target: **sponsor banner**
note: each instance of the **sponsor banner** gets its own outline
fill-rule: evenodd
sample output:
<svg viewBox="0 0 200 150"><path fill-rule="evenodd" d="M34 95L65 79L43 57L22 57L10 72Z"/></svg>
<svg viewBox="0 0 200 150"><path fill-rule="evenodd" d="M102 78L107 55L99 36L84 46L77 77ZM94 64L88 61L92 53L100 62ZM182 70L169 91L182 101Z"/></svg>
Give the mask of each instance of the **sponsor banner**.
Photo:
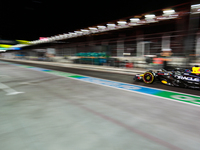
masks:
<svg viewBox="0 0 200 150"><path fill-rule="evenodd" d="M174 76L178 78L176 79L187 80L192 81L199 82L200 79L198 78L189 77L185 76ZM186 75L188 74L183 74Z"/></svg>

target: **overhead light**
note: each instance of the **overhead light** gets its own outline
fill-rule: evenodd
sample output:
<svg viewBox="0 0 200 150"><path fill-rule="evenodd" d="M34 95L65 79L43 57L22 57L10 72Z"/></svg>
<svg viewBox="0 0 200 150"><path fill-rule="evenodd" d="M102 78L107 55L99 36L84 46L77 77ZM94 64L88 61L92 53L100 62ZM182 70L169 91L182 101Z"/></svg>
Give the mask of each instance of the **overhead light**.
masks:
<svg viewBox="0 0 200 150"><path fill-rule="evenodd" d="M72 33L72 35L77 35L77 33Z"/></svg>
<svg viewBox="0 0 200 150"><path fill-rule="evenodd" d="M196 5L191 5L191 14L199 14L200 12L200 4L194 4Z"/></svg>
<svg viewBox="0 0 200 150"><path fill-rule="evenodd" d="M81 29L81 30L84 36L85 35L90 34L90 30L86 29Z"/></svg>
<svg viewBox="0 0 200 150"><path fill-rule="evenodd" d="M108 23L107 26L108 29L115 29L115 26L117 25L110 23Z"/></svg>
<svg viewBox="0 0 200 150"><path fill-rule="evenodd" d="M69 32L69 35L75 35L77 33L72 32Z"/></svg>
<svg viewBox="0 0 200 150"><path fill-rule="evenodd" d="M126 24L128 22L124 21L119 21L116 23L121 24Z"/></svg>
<svg viewBox="0 0 200 150"><path fill-rule="evenodd" d="M73 31L78 35L76 36L80 36L84 33L81 31Z"/></svg>
<svg viewBox="0 0 200 150"><path fill-rule="evenodd" d="M155 15L153 14L148 14L150 15L145 15L145 18L155 18Z"/></svg>
<svg viewBox="0 0 200 150"><path fill-rule="evenodd" d="M64 35L59 35L59 39L63 39L64 37Z"/></svg>
<svg viewBox="0 0 200 150"><path fill-rule="evenodd" d="M131 20L130 18L131 22L137 22L141 19L137 18L131 18Z"/></svg>
<svg viewBox="0 0 200 150"><path fill-rule="evenodd" d="M107 26L110 26L115 27L115 24L107 24Z"/></svg>
<svg viewBox="0 0 200 150"><path fill-rule="evenodd" d="M83 29L80 30L83 32L89 32L89 30Z"/></svg>
<svg viewBox="0 0 200 150"><path fill-rule="evenodd" d="M74 32L79 34L84 32L78 31L74 31Z"/></svg>
<svg viewBox="0 0 200 150"><path fill-rule="evenodd" d="M67 38L70 38L72 35L73 34L68 34Z"/></svg>
<svg viewBox="0 0 200 150"><path fill-rule="evenodd" d="M105 26L99 26L101 25L97 26L99 29L105 29L107 27Z"/></svg>
<svg viewBox="0 0 200 150"><path fill-rule="evenodd" d="M166 14L174 14L175 12L175 10L164 10L163 13Z"/></svg>
<svg viewBox="0 0 200 150"><path fill-rule="evenodd" d="M192 8L199 7L200 7L200 4L194 4L196 5L191 5Z"/></svg>
<svg viewBox="0 0 200 150"><path fill-rule="evenodd" d="M91 30L97 30L97 28L91 27L88 28Z"/></svg>
<svg viewBox="0 0 200 150"><path fill-rule="evenodd" d="M59 39L59 36L55 36L55 39Z"/></svg>
<svg viewBox="0 0 200 150"><path fill-rule="evenodd" d="M68 37L69 34L64 34L65 39L67 37Z"/></svg>

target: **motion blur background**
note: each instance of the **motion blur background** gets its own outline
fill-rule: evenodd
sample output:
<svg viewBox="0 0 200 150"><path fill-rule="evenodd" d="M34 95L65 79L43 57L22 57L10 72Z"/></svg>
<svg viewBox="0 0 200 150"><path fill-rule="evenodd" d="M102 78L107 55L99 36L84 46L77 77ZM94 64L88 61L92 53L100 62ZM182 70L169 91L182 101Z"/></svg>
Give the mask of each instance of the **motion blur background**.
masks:
<svg viewBox="0 0 200 150"><path fill-rule="evenodd" d="M85 28L106 22L126 17L140 14L155 10L164 8L183 3L188 2L187 0L165 1L153 0L133 1L129 0L121 1L108 0L110 1L102 0L97 2L91 1L67 1L59 0L55 1L41 0L23 0L13 1L10 0L6 1L1 1L1 7L0 11L1 15L0 34L0 38L14 40L18 39L31 41L39 38L40 37L47 37L72 31L83 28Z"/></svg>
<svg viewBox="0 0 200 150"><path fill-rule="evenodd" d="M180 67L189 68L200 63L200 34L199 29L200 1L160 0L130 0L116 1L110 0L88 1L61 1L35 0L11 1L0 2L0 135L0 149L5 150L100 150L170 150L199 150L200 144L200 111L199 107L200 103L199 90L169 86L156 82L149 84L133 81L136 74L142 74L149 69L170 69ZM196 82L190 82L193 88L200 85L195 75L194 81L191 77L183 77Z"/></svg>
<svg viewBox="0 0 200 150"><path fill-rule="evenodd" d="M24 1L2 4L2 20L0 38L2 57L50 61L57 61L69 63L75 63L99 65L106 65L120 67L125 67L125 65L131 68L135 67L144 68L154 67L160 64L171 66L179 64L183 67L189 67L199 63L200 48L199 27L199 11L200 6L198 1L132 1L125 1L121 2L111 1L106 2L102 1L95 3L91 1L83 2L79 2L73 1L68 4L62 1L52 2L44 1L40 0L36 1ZM158 59L162 58L161 63Z"/></svg>

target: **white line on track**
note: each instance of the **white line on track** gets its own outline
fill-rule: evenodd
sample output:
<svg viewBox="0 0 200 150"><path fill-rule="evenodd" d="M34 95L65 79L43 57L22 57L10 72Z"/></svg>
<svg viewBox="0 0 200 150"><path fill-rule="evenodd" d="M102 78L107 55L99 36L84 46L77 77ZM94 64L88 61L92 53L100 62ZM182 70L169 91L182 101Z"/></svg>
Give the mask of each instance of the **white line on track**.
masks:
<svg viewBox="0 0 200 150"><path fill-rule="evenodd" d="M0 81L0 89L1 89L7 93L6 95L14 95L23 93L25 92L19 92L2 83Z"/></svg>
<svg viewBox="0 0 200 150"><path fill-rule="evenodd" d="M2 77L9 77L11 76L5 75L0 75L0 79Z"/></svg>

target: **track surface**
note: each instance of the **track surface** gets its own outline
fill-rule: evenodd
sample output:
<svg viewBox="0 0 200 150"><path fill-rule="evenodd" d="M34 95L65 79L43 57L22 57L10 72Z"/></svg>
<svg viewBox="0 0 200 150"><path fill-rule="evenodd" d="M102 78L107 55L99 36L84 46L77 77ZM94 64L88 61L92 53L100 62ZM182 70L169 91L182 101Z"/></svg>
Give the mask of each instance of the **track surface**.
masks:
<svg viewBox="0 0 200 150"><path fill-rule="evenodd" d="M154 82L153 84L146 84L142 82L139 82L133 81L133 76L135 75L122 74L106 72L99 71L95 71L83 69L79 68L80 69L75 68L61 67L54 66L49 63L51 65L37 64L29 63L25 62L21 62L9 61L10 62L14 62L20 64L28 65L33 66L44 68L61 71L66 72L68 72L83 75L95 77L106 79L123 82L132 84L133 83L137 85L139 85L156 88L173 91L178 92L180 92L188 94L196 95L200 95L200 91L199 90L191 89L181 88L177 87L173 87L165 85L162 84L158 82L159 83Z"/></svg>
<svg viewBox="0 0 200 150"><path fill-rule="evenodd" d="M69 150L135 150L199 150L200 144L200 109L196 106L176 102L157 97L148 96L141 94L103 86L63 77L47 73L0 62L0 146L2 150Z"/></svg>

